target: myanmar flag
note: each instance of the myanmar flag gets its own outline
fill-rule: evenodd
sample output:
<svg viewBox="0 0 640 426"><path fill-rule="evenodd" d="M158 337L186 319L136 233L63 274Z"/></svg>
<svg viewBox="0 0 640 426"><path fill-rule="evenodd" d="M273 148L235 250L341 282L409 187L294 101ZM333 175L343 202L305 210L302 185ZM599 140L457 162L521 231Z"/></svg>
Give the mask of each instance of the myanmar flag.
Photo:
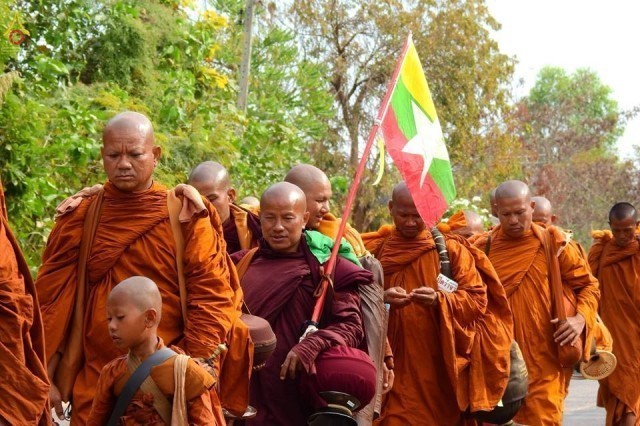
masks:
<svg viewBox="0 0 640 426"><path fill-rule="evenodd" d="M411 36L409 36L395 70L391 83L381 107L380 131L390 156L400 171L413 197L418 212L429 227L434 226L438 221L456 195L449 157L438 118L427 82Z"/></svg>

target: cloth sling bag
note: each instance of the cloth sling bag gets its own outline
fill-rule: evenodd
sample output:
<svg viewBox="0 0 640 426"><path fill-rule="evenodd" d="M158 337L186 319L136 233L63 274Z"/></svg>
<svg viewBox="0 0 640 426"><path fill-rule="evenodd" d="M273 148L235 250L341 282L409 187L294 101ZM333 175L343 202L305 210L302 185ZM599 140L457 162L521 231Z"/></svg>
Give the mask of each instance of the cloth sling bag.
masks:
<svg viewBox="0 0 640 426"><path fill-rule="evenodd" d="M104 195L104 190L100 190L88 208L85 216L79 252L77 275L76 281L77 285L74 306L70 326L64 343L61 357L55 372L53 381L60 392L63 401L71 401L76 378L82 368L84 361L83 345L85 308L88 295L88 280L87 265L93 242L100 217Z"/></svg>
<svg viewBox="0 0 640 426"><path fill-rule="evenodd" d="M117 426L121 417L123 416L131 400L144 381L149 377L152 368L162 363L172 357L178 354L169 348L164 348L155 352L145 359L139 367L135 370L127 381L120 394L117 400L109 420L106 426Z"/></svg>
<svg viewBox="0 0 640 426"><path fill-rule="evenodd" d="M577 315L577 309L572 300L563 292L561 275L558 257L559 253L553 239L551 232L547 229L544 233L544 239L543 243L548 266L548 277L550 288L552 307L555 317L559 319L556 329L562 324L567 321L567 317ZM568 368L572 368L579 363L582 357L584 346L581 335L575 345L561 345L557 342L558 356L558 360L561 367Z"/></svg>

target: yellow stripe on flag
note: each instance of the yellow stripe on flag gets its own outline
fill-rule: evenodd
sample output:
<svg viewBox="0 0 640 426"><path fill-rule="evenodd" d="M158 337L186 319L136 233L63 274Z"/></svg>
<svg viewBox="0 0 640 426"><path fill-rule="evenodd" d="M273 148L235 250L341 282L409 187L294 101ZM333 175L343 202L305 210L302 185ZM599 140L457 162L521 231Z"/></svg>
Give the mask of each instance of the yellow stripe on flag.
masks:
<svg viewBox="0 0 640 426"><path fill-rule="evenodd" d="M401 69L400 76L404 85L415 100L432 121L436 121L437 115L431 95L418 55L412 40L411 40Z"/></svg>

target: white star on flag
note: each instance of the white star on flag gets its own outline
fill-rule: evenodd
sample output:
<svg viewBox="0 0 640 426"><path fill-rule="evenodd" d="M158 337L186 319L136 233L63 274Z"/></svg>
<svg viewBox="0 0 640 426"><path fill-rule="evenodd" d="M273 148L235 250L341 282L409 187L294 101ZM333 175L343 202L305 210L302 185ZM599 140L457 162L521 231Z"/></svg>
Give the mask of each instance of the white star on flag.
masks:
<svg viewBox="0 0 640 426"><path fill-rule="evenodd" d="M439 120L431 121L429 118L415 102L411 101L413 113L417 134L410 140L406 144L402 149L402 152L421 156L423 159L423 168L421 176L420 187L422 187L433 159L436 158L449 161L448 153L445 144Z"/></svg>

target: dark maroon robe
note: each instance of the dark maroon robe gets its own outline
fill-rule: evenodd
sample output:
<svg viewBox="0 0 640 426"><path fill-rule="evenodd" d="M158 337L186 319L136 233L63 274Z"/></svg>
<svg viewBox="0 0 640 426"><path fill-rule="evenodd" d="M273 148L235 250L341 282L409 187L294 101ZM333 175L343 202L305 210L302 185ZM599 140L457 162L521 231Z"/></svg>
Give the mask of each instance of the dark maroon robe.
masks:
<svg viewBox="0 0 640 426"><path fill-rule="evenodd" d="M290 350L294 347L306 370L313 374L315 370L313 362L322 351L334 345L359 346L364 337L358 290L358 285L370 285L373 279L371 273L341 258L337 261L334 278L334 292L330 315L324 319L320 330L299 343L305 320L309 320L315 301L313 293L320 279L319 264L310 252L303 237L298 253L277 253L271 250L263 239L241 282L246 306L252 314L267 319L277 337L277 347L264 368L253 375L251 381L250 403L258 410L258 416L246 425L305 425L307 418L314 412L307 398L299 392L299 374L295 381L288 378L283 381L279 378L280 368ZM244 253L234 255L234 260L239 260Z"/></svg>

